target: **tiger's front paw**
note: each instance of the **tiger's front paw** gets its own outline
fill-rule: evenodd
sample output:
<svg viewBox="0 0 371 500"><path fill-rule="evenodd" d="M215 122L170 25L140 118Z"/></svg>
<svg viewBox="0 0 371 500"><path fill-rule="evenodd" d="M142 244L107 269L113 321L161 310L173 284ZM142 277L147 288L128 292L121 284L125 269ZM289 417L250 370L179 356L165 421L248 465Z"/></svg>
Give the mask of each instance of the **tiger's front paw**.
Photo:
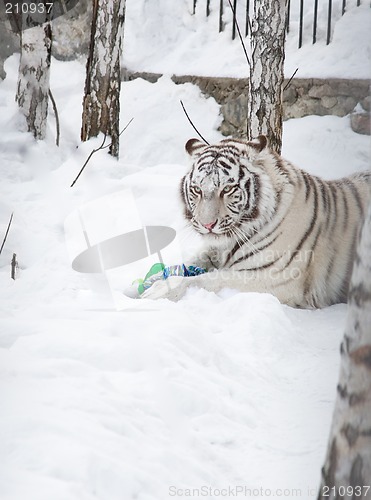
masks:
<svg viewBox="0 0 371 500"><path fill-rule="evenodd" d="M154 300L161 299L168 299L175 302L179 300L182 296L183 297L187 288L187 281L190 278L185 278L181 276L172 276L165 280L159 280L153 283L153 285L142 294L141 297L142 298Z"/></svg>

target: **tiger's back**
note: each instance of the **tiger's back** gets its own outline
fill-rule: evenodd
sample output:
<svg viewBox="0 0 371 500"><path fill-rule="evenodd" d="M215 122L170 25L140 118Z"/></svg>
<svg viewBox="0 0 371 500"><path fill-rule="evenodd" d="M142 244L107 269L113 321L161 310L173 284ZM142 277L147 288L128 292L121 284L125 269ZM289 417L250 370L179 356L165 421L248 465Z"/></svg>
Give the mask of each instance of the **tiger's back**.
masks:
<svg viewBox="0 0 371 500"><path fill-rule="evenodd" d="M197 281L199 285L215 292L226 285L244 291L258 291L274 293L282 302L299 307L322 307L332 304L346 301L358 234L370 199L371 172L359 173L343 179L327 181L311 175L295 166L269 150L265 139L262 135L257 141L249 142L227 139L214 146L208 146L195 139L188 141L186 148L195 161L190 171L182 180L181 195L184 205L186 218L204 241L203 251L192 262L215 271Z"/></svg>

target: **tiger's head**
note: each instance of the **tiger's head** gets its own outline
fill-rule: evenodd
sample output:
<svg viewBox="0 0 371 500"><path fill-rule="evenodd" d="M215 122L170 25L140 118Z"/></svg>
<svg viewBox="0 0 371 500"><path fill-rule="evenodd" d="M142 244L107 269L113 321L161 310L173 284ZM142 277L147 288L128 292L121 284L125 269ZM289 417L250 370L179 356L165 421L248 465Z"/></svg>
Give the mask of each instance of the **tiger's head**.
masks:
<svg viewBox="0 0 371 500"><path fill-rule="evenodd" d="M254 228L254 223L261 215L261 199L270 196L271 189L269 176L263 174L258 164L263 151L267 149L267 140L265 136L260 136L256 141L246 142L238 140L226 139L215 145L207 145L197 139L190 139L185 146L186 150L193 160L193 164L191 169L181 181L181 197L184 204L185 216L197 232L203 235L211 235L215 237L238 235L241 226Z"/></svg>

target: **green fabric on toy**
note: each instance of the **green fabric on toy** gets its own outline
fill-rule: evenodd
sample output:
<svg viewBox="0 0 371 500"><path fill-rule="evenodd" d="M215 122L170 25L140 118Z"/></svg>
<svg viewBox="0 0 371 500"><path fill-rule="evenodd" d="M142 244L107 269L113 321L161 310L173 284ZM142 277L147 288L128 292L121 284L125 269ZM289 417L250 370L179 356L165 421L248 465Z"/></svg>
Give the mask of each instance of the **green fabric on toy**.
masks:
<svg viewBox="0 0 371 500"><path fill-rule="evenodd" d="M207 272L206 269L195 266L186 266L183 264L180 265L166 266L162 263L157 263L152 265L150 269L145 276L144 279L138 279L133 282L133 285L137 286L137 291L140 296L148 289L153 285L153 283L159 280L165 280L171 276L182 276L187 277L196 276L203 273Z"/></svg>
<svg viewBox="0 0 371 500"><path fill-rule="evenodd" d="M158 279L161 279L161 274L165 268L165 265L161 263L156 263L152 265L150 269L145 276L145 278L143 279L135 280L137 281L133 283L138 283L138 293L141 295L145 290L151 286L150 284L148 287L148 283L152 283ZM156 279L153 277L160 276Z"/></svg>

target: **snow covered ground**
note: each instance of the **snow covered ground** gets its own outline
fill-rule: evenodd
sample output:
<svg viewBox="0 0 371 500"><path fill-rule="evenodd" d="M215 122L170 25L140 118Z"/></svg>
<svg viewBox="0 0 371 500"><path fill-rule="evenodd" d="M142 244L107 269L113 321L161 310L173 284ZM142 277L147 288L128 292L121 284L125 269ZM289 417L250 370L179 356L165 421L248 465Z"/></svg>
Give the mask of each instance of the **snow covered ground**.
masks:
<svg viewBox="0 0 371 500"><path fill-rule="evenodd" d="M118 163L103 151L95 154L74 188L69 187L91 150L101 144L102 137L81 145L79 138L84 72L84 62L52 62L52 88L59 107L62 134L60 149L54 145L55 123L51 112L47 141L37 143L23 131L14 100L18 59L13 55L6 63L7 79L0 83L0 241L13 211L14 219L0 259L0 398L0 499L5 500L159 500L186 496L196 498L273 497L315 499L327 441L338 374L340 340L344 329L346 305L337 305L323 310L302 311L283 306L273 296L224 291L217 295L193 289L180 303L135 301L117 311L105 278L73 272L65 240L64 223L69 214L87 202L131 188L144 223L170 225L178 231L181 243L191 244L177 201L178 182L188 166L183 143L194 134L178 103L182 99L196 124L211 142L218 139L219 107L190 84L176 86L166 75L154 85L141 80L125 83L122 90L122 125L135 118L121 139L121 157ZM309 117L285 122L283 155L311 172L330 179L370 167L370 138L352 133L348 117ZM10 260L16 252L20 270L15 281L10 279ZM138 61L144 53L138 33ZM328 69L327 63L322 69L323 77Z"/></svg>
<svg viewBox="0 0 371 500"><path fill-rule="evenodd" d="M241 77L249 74L245 56L238 37L233 42L231 38L232 24L232 14L226 0L224 10L225 31L219 35L219 0L210 0L211 15L206 19L206 0L197 0L196 14L192 16L193 0L178 0L174 3L167 0L158 0L154 3L144 0L128 1L123 63L131 70L176 74L194 74L204 76L222 76ZM300 1L292 1L290 15L290 31L287 36L285 66L285 75L288 79L298 67L297 78L331 77L346 78L371 78L370 56L371 52L371 13L369 2L362 0L361 5L357 8L357 0L347 0L345 16L341 16L343 0L332 0L332 15L331 44L326 45L328 1L318 1L317 43L312 46L314 0L305 0L303 22L303 46L298 50L299 15ZM245 24L245 1L239 0L237 4L239 24L243 33ZM249 53L249 39L245 38L245 45Z"/></svg>

